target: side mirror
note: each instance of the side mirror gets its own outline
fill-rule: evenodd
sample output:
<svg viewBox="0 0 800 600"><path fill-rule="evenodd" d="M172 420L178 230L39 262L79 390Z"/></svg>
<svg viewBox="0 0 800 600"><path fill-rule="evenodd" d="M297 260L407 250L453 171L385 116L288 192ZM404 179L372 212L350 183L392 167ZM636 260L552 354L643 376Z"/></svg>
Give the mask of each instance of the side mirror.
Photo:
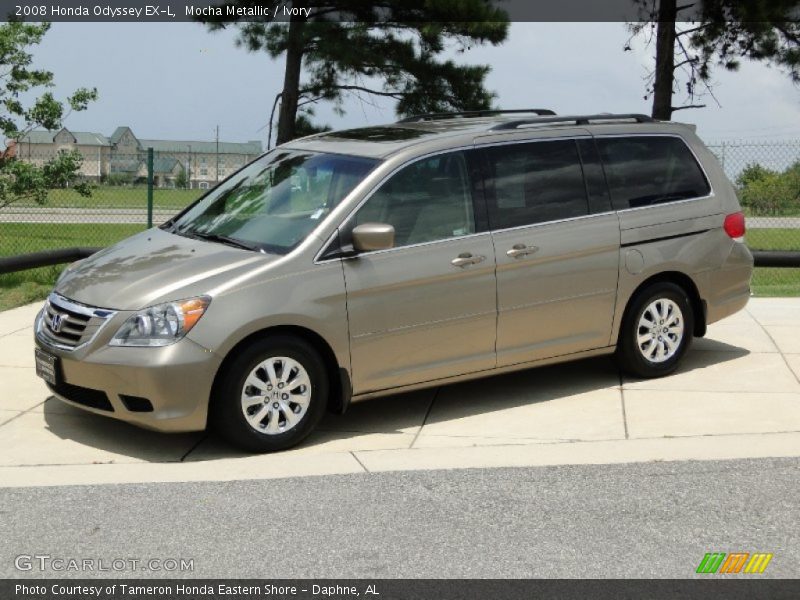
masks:
<svg viewBox="0 0 800 600"><path fill-rule="evenodd" d="M352 231L352 240L354 249L359 252L375 251L388 249L394 247L395 230L392 225L381 223L365 223L355 227Z"/></svg>

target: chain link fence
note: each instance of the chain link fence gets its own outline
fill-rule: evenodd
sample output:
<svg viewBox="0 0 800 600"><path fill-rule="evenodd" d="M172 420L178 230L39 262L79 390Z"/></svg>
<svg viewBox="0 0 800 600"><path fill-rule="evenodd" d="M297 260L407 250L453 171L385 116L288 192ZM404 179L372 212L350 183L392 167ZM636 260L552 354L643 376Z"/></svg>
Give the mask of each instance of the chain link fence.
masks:
<svg viewBox="0 0 800 600"><path fill-rule="evenodd" d="M734 184L747 217L748 230L747 241L751 248L759 250L771 250L800 251L800 141L763 142L741 141L728 141L708 145L709 149L716 154L729 178Z"/></svg>
<svg viewBox="0 0 800 600"><path fill-rule="evenodd" d="M0 208L0 257L68 247L98 247L107 246L147 228L149 215L154 226L163 223L212 187L255 157L240 155L217 155L213 153L181 152L152 152L152 215L148 211L148 154L146 150L128 154L115 153L104 155L98 150L95 157L85 152L80 175L92 184L91 196L85 197L72 188L51 190L45 202L40 204L33 200L19 200ZM53 157L53 153L23 149L16 155L19 159L41 164Z"/></svg>
<svg viewBox="0 0 800 600"><path fill-rule="evenodd" d="M94 186L90 197L83 197L73 189L52 190L43 204L30 201L19 201L0 209L0 258L51 249L107 246L148 227L148 151L143 149L128 153L89 148L84 154L81 175ZM800 252L800 141L761 142L744 140L712 143L708 146L718 157L726 173L734 184L748 218L747 244L754 250ZM165 151L154 151L152 157L152 224L157 225L167 220L210 188L254 158L256 154L251 155L217 152L211 142L201 151L188 144ZM800 269L763 268L755 271L754 287L758 292L771 295L800 294ZM46 151L29 144L18 149L17 158L41 164L52 157L54 150Z"/></svg>
<svg viewBox="0 0 800 600"><path fill-rule="evenodd" d="M800 257L800 141L758 141L740 140L708 144L710 150L716 154L729 178L734 184L747 217L746 243L754 250L790 252ZM756 294L772 296L800 295L800 268L775 268L763 267L755 269L752 286Z"/></svg>

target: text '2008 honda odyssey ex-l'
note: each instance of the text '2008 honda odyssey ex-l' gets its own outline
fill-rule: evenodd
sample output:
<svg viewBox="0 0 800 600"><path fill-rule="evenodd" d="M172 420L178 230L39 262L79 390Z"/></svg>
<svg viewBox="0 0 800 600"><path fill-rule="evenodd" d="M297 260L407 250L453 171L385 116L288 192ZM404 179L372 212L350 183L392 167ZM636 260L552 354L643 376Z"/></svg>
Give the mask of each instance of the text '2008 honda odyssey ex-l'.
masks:
<svg viewBox="0 0 800 600"><path fill-rule="evenodd" d="M422 115L390 125L319 134L280 146L243 168L161 227L145 231L67 268L36 318L36 369L59 399L91 411L161 431L191 431L213 426L233 443L253 451L280 450L296 444L311 432L326 410L342 411L355 400L612 352L626 371L641 378L672 373L695 337L704 335L707 325L745 307L754 260L744 244L744 218L733 189L717 162L689 126L632 115L557 116L547 110Z"/></svg>

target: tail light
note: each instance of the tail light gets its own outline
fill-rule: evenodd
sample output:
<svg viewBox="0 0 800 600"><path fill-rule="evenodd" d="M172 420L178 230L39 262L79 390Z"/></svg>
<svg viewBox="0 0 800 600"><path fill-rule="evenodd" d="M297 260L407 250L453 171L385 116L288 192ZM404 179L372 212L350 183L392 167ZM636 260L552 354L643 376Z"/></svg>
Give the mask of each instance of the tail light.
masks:
<svg viewBox="0 0 800 600"><path fill-rule="evenodd" d="M745 234L745 217L743 212L738 212L727 215L725 218L723 227L727 235L737 242L742 242Z"/></svg>

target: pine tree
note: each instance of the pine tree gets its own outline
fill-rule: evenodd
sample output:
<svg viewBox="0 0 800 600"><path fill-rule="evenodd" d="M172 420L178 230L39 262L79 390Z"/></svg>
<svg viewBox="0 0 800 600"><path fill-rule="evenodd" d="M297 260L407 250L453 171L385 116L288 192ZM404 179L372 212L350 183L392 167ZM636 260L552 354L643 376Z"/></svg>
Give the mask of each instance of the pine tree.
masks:
<svg viewBox="0 0 800 600"><path fill-rule="evenodd" d="M265 51L273 58L286 56L282 90L275 100L272 112L278 107L277 143L285 143L298 135L298 115L305 130L311 124L303 110L321 101L333 102L338 112L343 112L344 98L351 93L360 97L381 96L397 100L397 115L454 110L490 109L495 96L483 86L489 67L484 65L461 65L440 56L452 44L460 53L478 44L499 44L505 40L508 28L508 14L493 6L493 0L429 0L424 3L412 3L405 0L338 0L313 0L303 4L311 10L308 15L292 16L289 22L274 21L238 22L224 18L205 18L211 30L235 24L239 31L238 44L252 51ZM231 4L241 7L258 5L255 0L234 0ZM289 2L276 2L278 9Z"/></svg>
<svg viewBox="0 0 800 600"><path fill-rule="evenodd" d="M655 33L656 63L648 84L647 95L653 98L652 117L669 121L674 111L705 106L694 103L696 99L711 91L712 67L719 66L729 70L737 70L743 59L760 61L783 68L795 83L800 83L800 0L701 0L678 5L678 0L638 0L644 11L644 21L631 27L635 36L648 30ZM681 84L685 87L687 104L674 103L674 98ZM686 21L690 16L697 21L676 26L676 22Z"/></svg>

